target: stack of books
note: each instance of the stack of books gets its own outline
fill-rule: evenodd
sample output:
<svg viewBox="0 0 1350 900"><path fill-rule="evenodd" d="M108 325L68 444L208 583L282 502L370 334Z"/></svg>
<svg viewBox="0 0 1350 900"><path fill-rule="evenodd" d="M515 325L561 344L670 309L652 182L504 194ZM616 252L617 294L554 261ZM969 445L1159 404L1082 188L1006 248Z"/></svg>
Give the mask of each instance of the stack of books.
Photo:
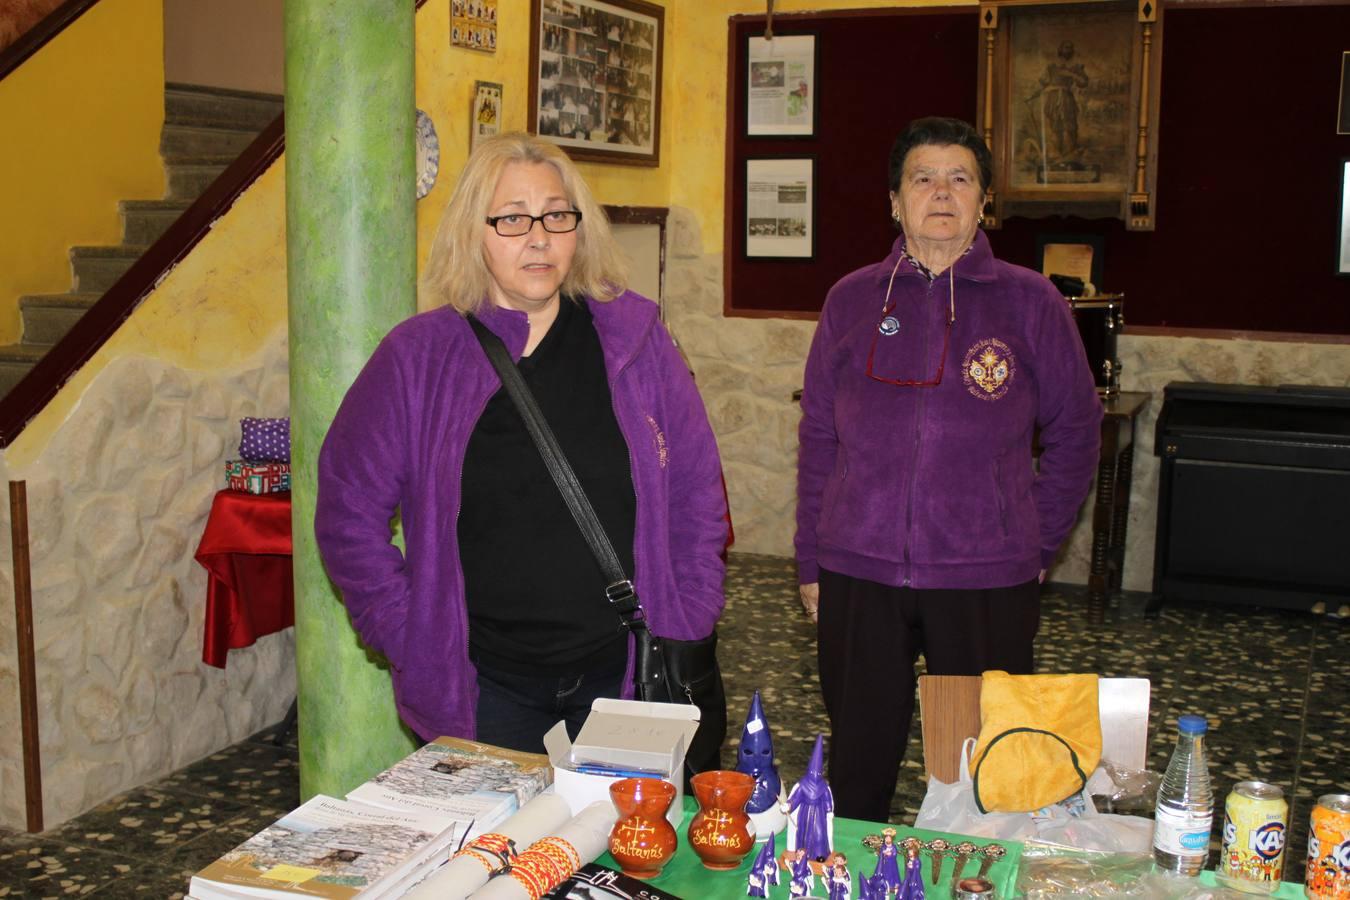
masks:
<svg viewBox="0 0 1350 900"><path fill-rule="evenodd" d="M285 900L302 897L373 900L399 897L443 862L467 840L492 829L550 784L552 769L546 756L511 751L453 738L441 738L416 751L340 799L318 795L199 872L190 880L190 900Z"/></svg>

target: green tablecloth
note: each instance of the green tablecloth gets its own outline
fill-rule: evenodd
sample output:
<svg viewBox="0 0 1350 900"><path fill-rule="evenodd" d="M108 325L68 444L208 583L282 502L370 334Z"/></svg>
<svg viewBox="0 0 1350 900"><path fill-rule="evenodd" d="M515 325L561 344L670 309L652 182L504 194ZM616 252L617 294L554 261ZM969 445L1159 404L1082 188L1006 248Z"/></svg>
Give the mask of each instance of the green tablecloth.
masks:
<svg viewBox="0 0 1350 900"><path fill-rule="evenodd" d="M648 882L654 887L688 900L727 900L746 897L748 872L757 850L749 854L737 870L720 872L705 869L696 854L687 846L686 832L690 818L697 808L693 798L685 798L685 818L677 832L680 842L675 858L670 861L659 876ZM848 857L849 868L854 877L854 899L858 894L856 886L859 875L871 876L877 858L859 842L865 834L879 834L884 825L838 818L834 822L834 848ZM1001 841L1009 852L990 868L987 876L994 882L1000 898L1011 898L1022 850L1020 842ZM943 860L940 886L931 887L930 859L926 853L922 858L925 885L932 900L948 900L954 854L948 853ZM942 837L954 844L967 839L959 835L896 826L898 841L912 834L926 840ZM1271 897L1299 900L1305 896L1300 885L1285 883ZM788 880L785 872L781 884L769 890L770 898L788 898ZM615 870L620 867L607 852L596 861ZM786 848L785 834L779 834L776 847L780 855ZM964 870L967 877L977 874L977 863L969 862ZM1214 872L1206 871L1200 877L1205 884L1214 884ZM816 896L823 898L826 892L817 878ZM986 839L971 839L980 846L990 842ZM900 860L903 876L904 859Z"/></svg>

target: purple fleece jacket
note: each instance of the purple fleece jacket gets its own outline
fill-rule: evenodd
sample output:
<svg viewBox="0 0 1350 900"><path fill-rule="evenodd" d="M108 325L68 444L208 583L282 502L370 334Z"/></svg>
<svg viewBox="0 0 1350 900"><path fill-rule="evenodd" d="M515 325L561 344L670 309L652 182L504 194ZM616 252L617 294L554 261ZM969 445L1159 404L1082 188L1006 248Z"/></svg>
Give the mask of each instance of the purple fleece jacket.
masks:
<svg viewBox="0 0 1350 900"><path fill-rule="evenodd" d="M501 385L465 319L448 307L414 316L394 329L382 342L347 393L320 452L315 530L322 557L364 643L389 659L399 716L420 735L475 737L476 673L468 657L468 625L456 526L460 505L460 482L466 444L486 404ZM608 304L587 300L604 355L617 421L629 448L636 502L634 583L654 634L686 640L709 635L723 609L725 507L716 442L691 376L651 302L629 291ZM490 307L479 315L518 360L529 328L524 313ZM406 552L391 544L390 520L400 512ZM521 546L519 564L530 565L530 547Z"/></svg>
<svg viewBox="0 0 1350 900"><path fill-rule="evenodd" d="M903 235L885 260L847 275L829 291L806 365L800 429L796 549L801 583L816 582L820 568L893 586L921 588L993 588L1025 583L1051 564L1090 488L1098 457L1102 408L1068 304L1047 280L1034 272L995 259L982 231L969 251L931 284L906 261L899 264ZM894 269L893 314L900 327L894 335L879 333L887 283ZM898 386L868 376L869 357L874 376L900 381L940 381L936 386ZM1044 453L1034 467L1030 448L1035 427ZM953 296L955 321L947 326Z"/></svg>

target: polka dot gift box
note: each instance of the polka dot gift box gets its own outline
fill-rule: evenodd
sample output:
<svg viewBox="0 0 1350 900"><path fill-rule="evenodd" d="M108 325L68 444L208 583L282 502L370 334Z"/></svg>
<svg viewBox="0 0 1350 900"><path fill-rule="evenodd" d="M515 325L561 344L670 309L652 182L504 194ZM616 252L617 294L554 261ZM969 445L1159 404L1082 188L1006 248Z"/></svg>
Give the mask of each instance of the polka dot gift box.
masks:
<svg viewBox="0 0 1350 900"><path fill-rule="evenodd" d="M261 418L245 417L240 420L241 430L241 440L239 448L239 456L245 461L252 463L290 463L290 447L289 418Z"/></svg>

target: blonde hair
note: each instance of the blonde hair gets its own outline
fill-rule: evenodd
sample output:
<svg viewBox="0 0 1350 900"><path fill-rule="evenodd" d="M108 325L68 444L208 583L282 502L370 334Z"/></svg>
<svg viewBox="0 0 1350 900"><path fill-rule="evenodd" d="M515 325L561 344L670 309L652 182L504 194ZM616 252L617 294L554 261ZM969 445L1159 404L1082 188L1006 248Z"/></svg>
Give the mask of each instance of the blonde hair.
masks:
<svg viewBox="0 0 1350 900"><path fill-rule="evenodd" d="M570 203L582 213L572 265L561 287L562 294L585 295L605 303L622 293L627 282L627 268L614 239L607 217L571 160L556 144L518 131L487 138L474 149L464 167L438 227L421 284L426 306L449 305L467 316L486 303L492 279L483 250L483 228L502 172L510 163L546 163L556 168Z"/></svg>

